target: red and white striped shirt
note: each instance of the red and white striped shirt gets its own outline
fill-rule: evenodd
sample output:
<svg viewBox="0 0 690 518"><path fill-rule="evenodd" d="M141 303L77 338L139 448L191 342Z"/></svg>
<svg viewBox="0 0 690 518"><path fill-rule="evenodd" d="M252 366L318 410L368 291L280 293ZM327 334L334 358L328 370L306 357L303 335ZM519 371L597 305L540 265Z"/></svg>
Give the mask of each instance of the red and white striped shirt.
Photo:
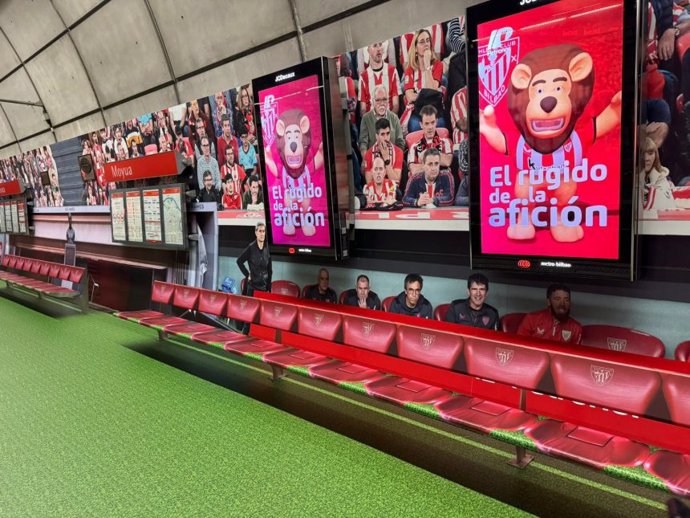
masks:
<svg viewBox="0 0 690 518"><path fill-rule="evenodd" d="M359 77L359 101L366 103L366 107L365 111L370 111L372 107L372 96L377 86L382 86L386 89L389 99L389 109L393 109L392 98L400 95L400 80L397 70L392 65L388 65L384 63L381 69L375 70L371 67L366 68Z"/></svg>
<svg viewBox="0 0 690 518"><path fill-rule="evenodd" d="M467 120L468 101L467 96L467 87L463 87L456 92L453 96L451 103L450 117L453 130L453 145L454 149L458 147L460 143L468 138L468 132L457 129L457 124L459 120Z"/></svg>

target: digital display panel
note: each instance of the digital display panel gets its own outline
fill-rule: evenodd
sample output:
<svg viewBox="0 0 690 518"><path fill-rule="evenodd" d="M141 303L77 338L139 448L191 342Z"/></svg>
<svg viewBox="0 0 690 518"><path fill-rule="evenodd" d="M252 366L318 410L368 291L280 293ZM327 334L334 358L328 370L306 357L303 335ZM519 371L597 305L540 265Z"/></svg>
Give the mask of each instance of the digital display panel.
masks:
<svg viewBox="0 0 690 518"><path fill-rule="evenodd" d="M342 176L347 174L343 118L335 62L325 58L320 58L256 79L252 82L256 103L259 150L265 164L261 176L267 227L267 237L272 252L292 254L312 254L340 258L347 247L343 243L339 231L341 224L340 207L337 187Z"/></svg>
<svg viewBox="0 0 690 518"><path fill-rule="evenodd" d="M517 2L505 9L507 3L487 3L468 10L468 28L471 39L469 59L470 75L471 158L471 221L473 266L546 271L570 271L574 274L608 275L600 267L609 263L611 276L629 276L630 264L632 175L635 147L629 128L634 124L624 107L635 106L635 92L626 87L624 49L625 8L621 0L562 0L554 2L532 2L527 9ZM489 4L505 7L488 10Z"/></svg>

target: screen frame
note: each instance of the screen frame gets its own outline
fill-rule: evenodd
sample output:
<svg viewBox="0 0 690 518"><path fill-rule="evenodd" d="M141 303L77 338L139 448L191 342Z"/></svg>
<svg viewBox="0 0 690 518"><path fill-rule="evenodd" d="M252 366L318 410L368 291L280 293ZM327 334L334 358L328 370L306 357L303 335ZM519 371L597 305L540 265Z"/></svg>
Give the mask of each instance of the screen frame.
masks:
<svg viewBox="0 0 690 518"><path fill-rule="evenodd" d="M186 188L185 184L177 183L142 187L118 189L113 189L109 194L109 201L112 207L112 198L113 194L122 194L124 197L124 210L125 216L124 220L125 230L125 235L129 237L129 228L127 216L127 208L126 197L128 192L138 192L140 197L141 213L142 241L118 240L114 238L113 230L112 213L110 220L111 238L112 242L139 248L143 248L169 250L188 250L187 210L184 195ZM179 188L181 197L183 241L183 245L172 245L165 242L165 226L163 205L162 190L170 188ZM151 191L153 190L158 191L161 221L161 232L163 240L161 243L146 242L144 211L144 191Z"/></svg>
<svg viewBox="0 0 690 518"><path fill-rule="evenodd" d="M478 51L477 33L479 25L494 20L562 1L558 0L535 0L523 6L524 0L491 0L467 9L467 53L468 114L470 157L470 260L472 269L484 269L508 271L530 276L569 278L605 278L634 280L636 276L636 244L634 211L637 203L636 188L636 173L638 160L637 131L641 110L639 79L642 70L641 13L638 0L630 1L620 0L623 11L622 46L623 50L621 83L622 99L619 202L619 250L618 259L596 259L505 254L487 254L481 252L480 160L471 157L479 157L480 144L479 125Z"/></svg>
<svg viewBox="0 0 690 518"><path fill-rule="evenodd" d="M252 81L257 136L259 145L259 154L262 160L261 175L267 236L268 243L273 254L282 255L306 255L337 259L339 255L339 237L338 213L337 183L335 167L334 129L331 123L333 107L331 102L330 81L330 65L335 70L335 65L328 58L320 57L310 61L280 70ZM267 175L263 151L264 145L261 117L261 104L259 100L259 93L282 84L303 79L310 76L317 76L319 90L320 118L323 147L328 217L330 246L318 246L291 244L275 244L272 230L271 209L269 202ZM285 76L289 81L281 80L279 76Z"/></svg>

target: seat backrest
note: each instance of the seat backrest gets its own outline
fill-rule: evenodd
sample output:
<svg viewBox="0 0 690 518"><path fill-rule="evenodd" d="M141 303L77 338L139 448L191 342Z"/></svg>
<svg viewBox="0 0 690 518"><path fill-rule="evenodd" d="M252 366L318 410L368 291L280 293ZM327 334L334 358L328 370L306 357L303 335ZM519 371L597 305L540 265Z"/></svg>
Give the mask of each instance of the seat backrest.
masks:
<svg viewBox="0 0 690 518"><path fill-rule="evenodd" d="M176 285L173 298L173 306L187 310L194 310L197 304L199 297L200 289L186 286Z"/></svg>
<svg viewBox="0 0 690 518"><path fill-rule="evenodd" d="M402 325L398 325L397 338L398 356L410 360L448 369L452 368L462 351L463 343L463 338L457 334L438 331L422 327Z"/></svg>
<svg viewBox="0 0 690 518"><path fill-rule="evenodd" d="M675 358L680 361L690 362L690 340L682 342L676 347L675 352Z"/></svg>
<svg viewBox="0 0 690 518"><path fill-rule="evenodd" d="M152 288L151 301L161 304L166 305L170 304L173 295L175 290L176 285L175 284L159 281L154 281Z"/></svg>
<svg viewBox="0 0 690 518"><path fill-rule="evenodd" d="M644 369L625 366L589 358L570 357L551 354L551 368L557 395L563 397L586 403L598 404L610 409L615 409L640 414L644 414L660 387L660 379L658 374Z"/></svg>
<svg viewBox="0 0 690 518"><path fill-rule="evenodd" d="M11 268L16 268L16 264L18 259L18 257L14 255L10 255L9 258L8 263L8 267Z"/></svg>
<svg viewBox="0 0 690 518"><path fill-rule="evenodd" d="M227 297L226 316L229 318L251 323L256 320L259 310L261 304L259 300L254 298L245 296L228 294Z"/></svg>
<svg viewBox="0 0 690 518"><path fill-rule="evenodd" d="M49 276L52 278L58 278L61 269L61 265L56 263L50 263Z"/></svg>
<svg viewBox="0 0 690 518"><path fill-rule="evenodd" d="M71 267L67 265L61 265L59 271L58 277L59 279L69 281L71 272Z"/></svg>
<svg viewBox="0 0 690 518"><path fill-rule="evenodd" d="M433 315L435 320L441 321L445 321L446 314L451 304L449 303L445 303L443 304L439 304L434 310L434 311Z"/></svg>
<svg viewBox="0 0 690 518"><path fill-rule="evenodd" d="M46 276L49 274L50 268L50 263L46 261L41 261L39 272L40 275Z"/></svg>
<svg viewBox="0 0 690 518"><path fill-rule="evenodd" d="M271 292L275 294L296 297L300 297L300 291L299 286L295 283L291 281L285 280L277 280L272 282L271 287Z"/></svg>
<svg viewBox="0 0 690 518"><path fill-rule="evenodd" d="M203 289L200 292L198 311L216 316L223 316L227 303L227 294L221 292Z"/></svg>
<svg viewBox="0 0 690 518"><path fill-rule="evenodd" d="M21 257L18 257L16 261L15 268L15 269L20 270L24 270L25 258Z"/></svg>
<svg viewBox="0 0 690 518"><path fill-rule="evenodd" d="M348 294L349 290L345 290L340 293L339 298L338 300L339 304L345 304Z"/></svg>
<svg viewBox="0 0 690 518"><path fill-rule="evenodd" d="M292 331L297 320L298 310L296 305L263 300L262 299L259 314L259 323L264 326L287 331Z"/></svg>
<svg viewBox="0 0 690 518"><path fill-rule="evenodd" d="M2 266L4 267L8 267L10 260L11 255L7 254L2 257Z"/></svg>
<svg viewBox="0 0 690 518"><path fill-rule="evenodd" d="M383 321L370 319L348 315L343 315L343 341L346 345L350 345L382 353L387 353L391 346L396 336L396 325L392 323Z"/></svg>
<svg viewBox="0 0 690 518"><path fill-rule="evenodd" d="M584 325L582 329L582 336L581 345L592 347L655 357L663 357L665 354L665 347L662 341L656 337L634 329L609 325Z"/></svg>
<svg viewBox="0 0 690 518"><path fill-rule="evenodd" d="M76 267L71 267L70 270L69 280L73 282L74 283L80 283L85 272L85 268L79 267L74 266Z"/></svg>
<svg viewBox="0 0 690 518"><path fill-rule="evenodd" d="M390 310L390 307L392 303L396 298L396 296L390 296L385 298L384 298L382 302L382 309L387 312L391 311Z"/></svg>
<svg viewBox="0 0 690 518"><path fill-rule="evenodd" d="M501 326L502 331L508 333L516 334L519 327L526 313L512 313L504 315L500 320Z"/></svg>
<svg viewBox="0 0 690 518"><path fill-rule="evenodd" d="M331 341L335 340L341 328L342 320L341 314L314 308L300 307L298 318L298 333Z"/></svg>
<svg viewBox="0 0 690 518"><path fill-rule="evenodd" d="M468 374L482 378L530 389L537 388L549 365L549 355L545 352L526 347L519 347L508 344L475 338L466 337L464 353Z"/></svg>
<svg viewBox="0 0 690 518"><path fill-rule="evenodd" d="M668 374L662 374L664 396L673 421L690 427L690 377L679 376Z"/></svg>
<svg viewBox="0 0 690 518"><path fill-rule="evenodd" d="M39 274L43 261L34 259L32 262L30 272Z"/></svg>

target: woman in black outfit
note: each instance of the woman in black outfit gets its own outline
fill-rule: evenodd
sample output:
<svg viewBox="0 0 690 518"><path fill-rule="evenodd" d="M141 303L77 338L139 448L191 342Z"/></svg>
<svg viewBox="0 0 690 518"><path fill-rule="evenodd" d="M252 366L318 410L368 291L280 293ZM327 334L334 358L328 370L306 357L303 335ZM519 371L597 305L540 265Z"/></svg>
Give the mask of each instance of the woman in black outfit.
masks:
<svg viewBox="0 0 690 518"><path fill-rule="evenodd" d="M237 263L243 275L247 278L246 295L252 296L255 291L270 291L272 274L272 263L268 247L265 242L266 232L266 224L262 222L257 224L255 230L256 240L249 244L237 259ZM248 270L244 263L248 263Z"/></svg>

